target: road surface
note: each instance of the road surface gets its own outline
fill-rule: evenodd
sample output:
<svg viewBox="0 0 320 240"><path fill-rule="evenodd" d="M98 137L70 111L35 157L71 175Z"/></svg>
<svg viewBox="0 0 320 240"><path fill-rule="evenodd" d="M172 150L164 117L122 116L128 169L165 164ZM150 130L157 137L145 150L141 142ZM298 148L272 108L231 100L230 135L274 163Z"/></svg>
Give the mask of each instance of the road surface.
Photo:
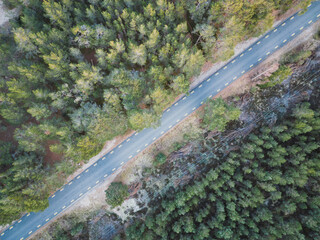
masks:
<svg viewBox="0 0 320 240"><path fill-rule="evenodd" d="M49 198L49 207L42 212L33 213L28 213L0 234L0 240L20 240L27 239L40 228L45 225L77 201L92 189L107 178L124 164L159 138L203 104L209 98L211 98L241 76L267 58L271 54L286 44L315 22L320 18L320 2L313 2L306 13L302 15L295 14L267 33L211 76L205 80L165 111L161 119L161 125L155 129L153 128L145 129L138 133L136 133L124 141L68 183Z"/></svg>

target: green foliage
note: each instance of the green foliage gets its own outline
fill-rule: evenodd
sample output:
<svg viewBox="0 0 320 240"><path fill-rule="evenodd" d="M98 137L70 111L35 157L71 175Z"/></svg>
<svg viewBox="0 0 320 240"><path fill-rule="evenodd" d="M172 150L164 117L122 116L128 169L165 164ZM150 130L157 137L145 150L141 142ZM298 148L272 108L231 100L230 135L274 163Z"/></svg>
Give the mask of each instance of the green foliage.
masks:
<svg viewBox="0 0 320 240"><path fill-rule="evenodd" d="M307 58L311 56L312 52L308 50L306 51L302 50L298 51L299 50L294 50L285 55L281 61L284 64L295 64L302 65L305 61Z"/></svg>
<svg viewBox="0 0 320 240"><path fill-rule="evenodd" d="M73 227L70 232L71 236L75 236L81 234L81 232L82 232L84 228L84 224L83 223L79 223Z"/></svg>
<svg viewBox="0 0 320 240"><path fill-rule="evenodd" d="M125 230L125 239L206 239L210 238L221 239L316 239L320 237L318 227L320 223L319 184L320 175L319 154L320 145L318 141L320 134L320 109L311 109L309 103L303 103L296 106L292 111L290 115L273 127L263 126L259 127L245 139L239 141L239 148L220 158L212 158L211 168L208 172L204 172L192 182L179 189L171 190L164 194L161 200L157 199L154 206L146 217L144 221L137 220ZM216 144L209 140L204 140L200 151L204 157L209 156L214 149ZM199 153L190 153L189 158L199 161ZM284 134L290 137L283 141Z"/></svg>
<svg viewBox="0 0 320 240"><path fill-rule="evenodd" d="M228 105L222 98L218 98L216 99L210 99L205 106L205 111L203 119L204 124L209 130L214 131L224 131L226 127L228 122L238 119L241 113L239 109L231 105Z"/></svg>
<svg viewBox="0 0 320 240"><path fill-rule="evenodd" d="M168 1L164 0L146 1L118 0L91 1L49 0L4 0L7 7L20 7L20 15L11 22L10 32L0 34L0 116L8 130L15 128L14 137L16 141L11 146L9 151L15 163L21 156L34 156L24 163L26 169L31 166L41 172L43 187L47 186L52 192L57 186L53 180L59 175L59 183L75 169L75 163L87 160L98 152L106 141L124 133L129 129L139 130L156 125L163 110L169 106L179 94L188 92L190 84L190 78L200 73L203 63L208 60L228 59L233 53L234 46L239 42L253 36L258 36L273 25L273 12L276 8L283 11L294 5L292 0L280 1L276 0L240 1L221 0L211 1ZM25 195L20 192L33 192L38 180L26 178L16 186L15 177L4 177L0 176L0 186L8 186L11 190L10 194L0 194L0 204L17 207L1 208L0 215L8 222L27 209L44 209L46 193L41 197L33 197L32 193ZM65 154L61 163L48 167L38 160L45 156L48 142L53 141L58 144L48 147L55 152ZM7 162L1 173L7 176L16 171L15 164ZM206 237L206 227L198 230L200 236ZM9 156L7 150L1 149L3 156ZM23 205L20 198L22 194L27 202ZM302 0L294 2L306 4ZM223 120L220 127L225 125Z"/></svg>
<svg viewBox="0 0 320 240"><path fill-rule="evenodd" d="M155 158L153 162L154 165L157 166L161 165L166 162L167 158L167 156L163 153L162 152L158 153L155 157Z"/></svg>
<svg viewBox="0 0 320 240"><path fill-rule="evenodd" d="M145 111L141 110L142 111L132 111L130 114L129 119L129 123L132 129L137 130L141 130L145 128L148 128L152 126L155 126L155 122L158 118L155 114L149 111Z"/></svg>
<svg viewBox="0 0 320 240"><path fill-rule="evenodd" d="M122 204L127 197L129 196L128 187L120 182L112 182L106 191L105 190L106 196L106 202L113 208Z"/></svg>
<svg viewBox="0 0 320 240"><path fill-rule="evenodd" d="M261 84L257 85L262 89L272 87L278 84L280 84L287 78L292 74L292 71L290 67L283 65L281 65L278 70L277 70L271 74L272 75L265 80L266 81L268 82Z"/></svg>

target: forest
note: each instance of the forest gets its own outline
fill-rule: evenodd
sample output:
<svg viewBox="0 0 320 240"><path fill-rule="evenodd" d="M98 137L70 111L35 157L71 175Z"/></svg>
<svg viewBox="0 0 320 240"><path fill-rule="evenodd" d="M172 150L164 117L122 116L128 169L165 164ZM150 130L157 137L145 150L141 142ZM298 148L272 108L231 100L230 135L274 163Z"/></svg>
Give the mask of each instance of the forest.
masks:
<svg viewBox="0 0 320 240"><path fill-rule="evenodd" d="M211 165L210 170L203 173L191 183L179 189L169 189L161 200L157 199L148 215L143 219L136 218L122 235L114 239L235 239L288 239L292 240L313 239L320 239L320 160L319 156L320 120L320 111L319 106L310 106L310 102L303 102L294 107L287 116L271 127L267 125L261 125L238 145L236 149L229 151L221 159L215 156L216 143L209 139L203 139L204 143L198 151L192 152L188 158L198 160L203 159Z"/></svg>
<svg viewBox="0 0 320 240"><path fill-rule="evenodd" d="M48 195L64 183L66 177L76 169L78 163L84 162L99 152L105 142L132 129L138 131L147 127L156 126L163 109L167 106L179 95L188 91L191 77L199 74L205 61L215 62L231 58L236 44L253 36L257 36L271 28L275 18L295 6L306 8L310 1L276 0L259 0L255 1L227 0L206 1L202 0L169 1L163 0L138 1L130 0L81 0L77 1L67 0L56 1L52 0L5 0L4 2L9 8L20 7L20 16L10 21L9 31L1 31L0 38L0 213L0 224L4 224L18 218L24 212L44 210L48 205ZM59 161L50 162L51 155L59 156Z"/></svg>

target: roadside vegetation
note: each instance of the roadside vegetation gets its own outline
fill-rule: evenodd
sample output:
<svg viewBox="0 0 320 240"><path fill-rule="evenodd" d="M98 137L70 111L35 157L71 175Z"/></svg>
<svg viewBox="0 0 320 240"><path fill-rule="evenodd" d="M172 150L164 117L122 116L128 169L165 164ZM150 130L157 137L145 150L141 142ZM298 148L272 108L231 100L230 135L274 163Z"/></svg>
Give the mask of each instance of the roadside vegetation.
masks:
<svg viewBox="0 0 320 240"><path fill-rule="evenodd" d="M32 0L28 1L12 0L4 0L7 5L21 8L21 15L11 21L9 32L0 34L0 141L0 224L5 224L20 217L23 212L43 210L48 206L48 195L63 184L67 176L74 172L78 163L84 162L99 152L106 141L124 133L129 129L140 130L146 127L156 126L163 109L171 103L178 95L186 92L189 87L189 79L199 73L204 62L225 60L232 56L234 47L239 42L261 34L271 27L275 18L274 11L281 15L297 3L305 6L308 1L277 0L241 1L220 0L216 1L133 1L129 0L111 1L74 1Z"/></svg>
<svg viewBox="0 0 320 240"><path fill-rule="evenodd" d="M113 208L122 204L127 197L129 196L128 187L120 182L112 182L106 191L106 202Z"/></svg>

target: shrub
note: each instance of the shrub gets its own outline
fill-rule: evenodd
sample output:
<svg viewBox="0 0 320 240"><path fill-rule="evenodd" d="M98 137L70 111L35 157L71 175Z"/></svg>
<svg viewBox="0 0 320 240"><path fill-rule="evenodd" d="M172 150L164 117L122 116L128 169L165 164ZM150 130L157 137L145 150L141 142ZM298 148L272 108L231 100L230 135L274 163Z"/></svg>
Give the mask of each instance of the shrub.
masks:
<svg viewBox="0 0 320 240"><path fill-rule="evenodd" d="M161 165L165 163L167 159L166 155L164 153L160 152L161 153L158 153L155 157L153 164L156 166L157 166Z"/></svg>
<svg viewBox="0 0 320 240"><path fill-rule="evenodd" d="M120 182L113 182L105 192L106 194L106 202L113 208L122 204L124 201L129 195L128 191L128 187Z"/></svg>

